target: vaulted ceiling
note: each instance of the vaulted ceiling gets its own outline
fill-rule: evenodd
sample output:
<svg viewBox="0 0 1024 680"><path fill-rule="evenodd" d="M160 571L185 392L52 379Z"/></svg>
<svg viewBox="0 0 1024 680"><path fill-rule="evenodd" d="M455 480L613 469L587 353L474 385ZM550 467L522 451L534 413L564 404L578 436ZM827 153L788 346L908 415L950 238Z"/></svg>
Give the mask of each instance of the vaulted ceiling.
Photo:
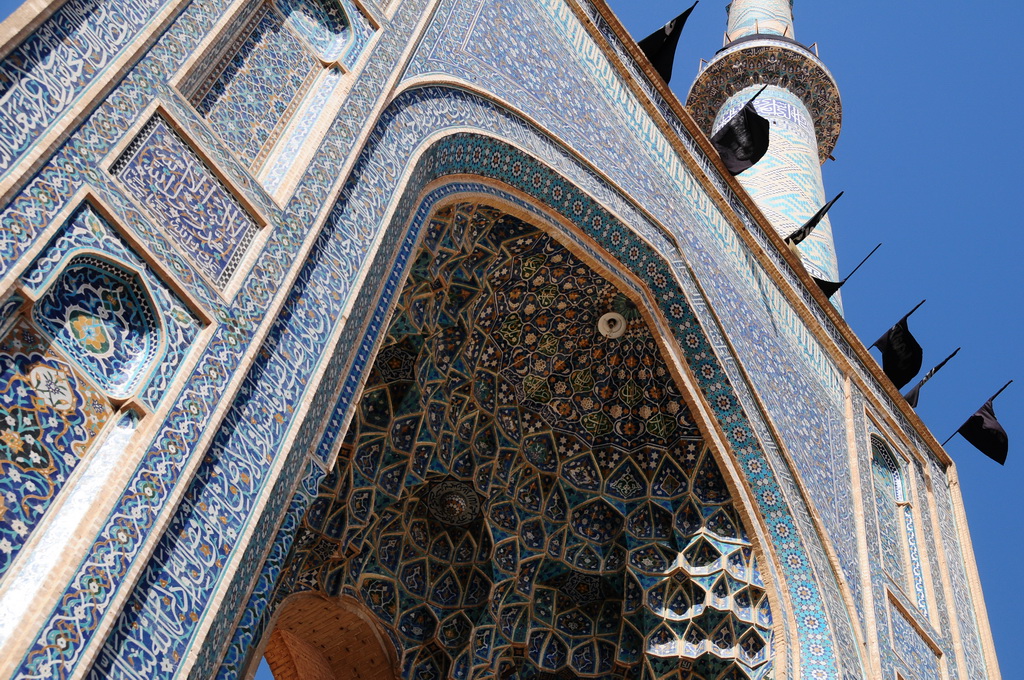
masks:
<svg viewBox="0 0 1024 680"><path fill-rule="evenodd" d="M772 613L751 544L714 457L702 437L644 319L621 291L544 231L488 205L457 204L441 209L430 221L349 431L344 452L305 520L287 567L298 587L362 600L397 646L406 678L762 678L771 671ZM625 334L601 333L599 320L610 312L625 325Z"/></svg>

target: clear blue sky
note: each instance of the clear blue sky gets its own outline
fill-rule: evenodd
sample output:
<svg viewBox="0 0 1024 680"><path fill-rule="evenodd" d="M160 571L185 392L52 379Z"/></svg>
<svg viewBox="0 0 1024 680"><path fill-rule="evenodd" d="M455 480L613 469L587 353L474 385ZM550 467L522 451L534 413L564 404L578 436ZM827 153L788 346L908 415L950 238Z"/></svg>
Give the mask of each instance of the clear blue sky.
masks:
<svg viewBox="0 0 1024 680"><path fill-rule="evenodd" d="M843 273L880 241L885 245L843 290L847 321L863 340L871 342L922 298L929 300L912 318L911 329L924 347L926 369L958 346L964 349L924 390L918 412L941 442L1008 379L1018 379L996 402L996 412L1011 438L1007 466L999 467L957 436L946 448L956 462L1003 677L1024 678L1019 619L1024 607L1024 591L1017 583L1024 571L1024 382L1024 321L1019 300L1024 242L1021 219L1024 96L1020 85L1024 62L1012 27L1024 26L1024 4L862 0L796 0L796 38L805 44L818 43L821 57L836 77L844 103L843 129L832 161L824 166L826 193L847 192L830 213ZM711 58L722 43L726 0L703 0L689 19L677 56L673 88L683 99L701 58ZM635 37L643 37L687 6L689 0L610 0L610 5ZM0 17L6 17L20 3L0 0Z"/></svg>

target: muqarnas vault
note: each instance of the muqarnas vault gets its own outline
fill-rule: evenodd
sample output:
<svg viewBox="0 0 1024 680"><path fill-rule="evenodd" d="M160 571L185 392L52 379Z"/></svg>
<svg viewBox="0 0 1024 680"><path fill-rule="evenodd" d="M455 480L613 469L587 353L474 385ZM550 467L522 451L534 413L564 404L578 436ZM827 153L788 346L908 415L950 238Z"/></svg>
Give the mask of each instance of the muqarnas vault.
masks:
<svg viewBox="0 0 1024 680"><path fill-rule="evenodd" d="M789 0L735 0L729 7L725 45L699 74L684 105L673 95L602 0L55 0L23 8L0 26L0 266L0 668L11 678L251 678L263 658L276 678L757 680L882 678L912 680L1000 677L952 462L843 321L841 298L824 298L811 277L837 279L837 259L828 218L794 251L782 241L825 202L820 165L836 143L842 119L838 88L824 64L795 38ZM708 138L763 87L755 108L771 122L769 154L736 178L726 171Z"/></svg>

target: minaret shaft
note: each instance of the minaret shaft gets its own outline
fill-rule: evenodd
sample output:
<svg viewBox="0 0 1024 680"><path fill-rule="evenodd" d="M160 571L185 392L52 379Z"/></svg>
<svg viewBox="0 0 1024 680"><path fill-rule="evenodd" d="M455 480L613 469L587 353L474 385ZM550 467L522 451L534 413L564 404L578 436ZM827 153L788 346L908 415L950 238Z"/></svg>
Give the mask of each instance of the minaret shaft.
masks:
<svg viewBox="0 0 1024 680"><path fill-rule="evenodd" d="M734 0L728 7L727 43L700 73L689 94L687 106L710 135L733 116L763 85L768 88L754 101L758 113L770 121L770 141L766 156L736 177L783 239L792 234L827 202L820 165L829 158L840 129L842 107L835 81L815 53L794 40L791 0ZM830 222L827 215L796 249L811 276L831 281L839 281L839 271ZM838 293L830 298L836 309L843 310Z"/></svg>
<svg viewBox="0 0 1024 680"><path fill-rule="evenodd" d="M758 34L778 35L794 39L791 0L733 0L728 9L728 23L726 43L751 35Z"/></svg>
<svg viewBox="0 0 1024 680"><path fill-rule="evenodd" d="M771 84L755 101L757 112L771 122L769 151L763 159L736 177L772 224L783 239L807 221L826 201L821 170L818 158L818 146L812 116L801 99L787 90ZM830 222L827 216L798 247L806 268L814 276L828 280L838 280L839 275ZM741 90L727 100L720 110L713 126L716 130L742 107L760 88L755 85Z"/></svg>

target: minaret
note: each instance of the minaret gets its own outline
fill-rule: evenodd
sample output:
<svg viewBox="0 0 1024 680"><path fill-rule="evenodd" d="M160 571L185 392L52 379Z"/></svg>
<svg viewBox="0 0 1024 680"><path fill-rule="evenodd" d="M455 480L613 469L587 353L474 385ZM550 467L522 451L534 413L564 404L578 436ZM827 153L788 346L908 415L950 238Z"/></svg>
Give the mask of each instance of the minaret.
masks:
<svg viewBox="0 0 1024 680"><path fill-rule="evenodd" d="M763 159L737 177L782 238L787 237L826 202L820 166L833 150L841 126L841 102L835 81L815 53L794 40L791 0L734 0L728 7L728 26L724 46L699 75L688 96L688 105L695 119L711 135L765 84L769 87L754 101L757 112L771 122L770 148ZM839 274L830 222L827 216L798 248L808 271L815 277L836 281ZM833 305L842 310L839 294L832 297Z"/></svg>

